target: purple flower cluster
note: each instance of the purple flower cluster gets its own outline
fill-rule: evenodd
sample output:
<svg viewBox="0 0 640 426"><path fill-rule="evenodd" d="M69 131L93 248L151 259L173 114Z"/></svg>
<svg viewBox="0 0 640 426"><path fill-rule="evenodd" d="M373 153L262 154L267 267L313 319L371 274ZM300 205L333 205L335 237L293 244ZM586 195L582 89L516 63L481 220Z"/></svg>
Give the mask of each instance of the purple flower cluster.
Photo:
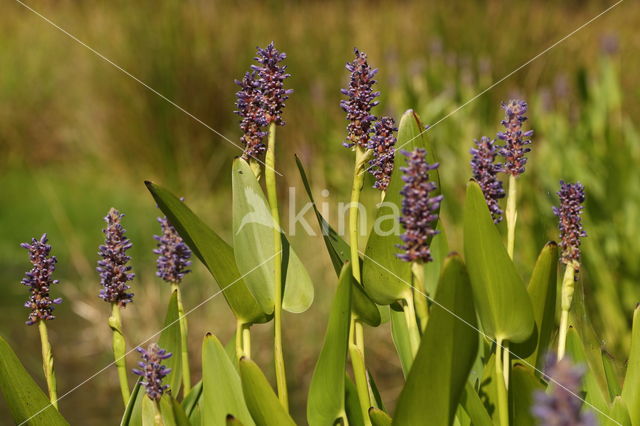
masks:
<svg viewBox="0 0 640 426"><path fill-rule="evenodd" d="M500 208L498 200L505 197L505 193L502 182L497 177L498 173L502 171L502 165L495 163L497 151L494 141L484 136L479 140L474 141L476 147L470 150L472 155L471 164L473 177L482 189L485 199L491 213L494 223L499 223L502 219L503 212Z"/></svg>
<svg viewBox="0 0 640 426"><path fill-rule="evenodd" d="M112 207L104 219L107 223L107 227L102 231L105 235L105 244L100 246L98 253L102 258L98 263L97 270L100 274L102 288L99 295L105 302L116 303L123 307L128 303L132 301L133 293L127 293L130 287L127 282L132 280L135 275L130 272L132 268L126 264L131 259L125 252L132 247L132 244L125 235L125 231L120 222L124 215Z"/></svg>
<svg viewBox="0 0 640 426"><path fill-rule="evenodd" d="M443 195L431 196L431 193L437 189L435 182L429 181L429 171L437 169L439 163L429 164L426 160L426 150L418 148L411 152L402 151L407 158L407 166L401 169L404 173L403 178L405 185L401 193L404 197L402 204L402 214L400 221L406 231L401 237L404 244L396 246L406 252L396 255L406 262L428 262L432 260L429 244L429 239L439 232L434 228L434 224L438 217L437 214Z"/></svg>
<svg viewBox="0 0 640 426"><path fill-rule="evenodd" d="M349 123L347 126L347 132L348 136L344 145L349 148L355 145L365 150L369 145L369 140L371 136L372 124L377 118L371 114L371 109L379 103L375 98L379 96L379 92L373 91L372 87L376 82L374 77L378 70L370 67L367 62L367 55L356 48L354 50L356 58L345 66L351 74L351 76L348 88L340 91L349 98L340 102L340 106L346 112Z"/></svg>
<svg viewBox="0 0 640 426"><path fill-rule="evenodd" d="M527 161L525 154L532 150L526 146L532 143L530 138L533 134L533 130L523 131L522 127L527 118L525 115L527 111L527 102L520 100L511 100L507 103L503 103L502 107L505 111L505 119L500 123L505 127L505 131L497 134L498 138L506 142L500 150L498 154L505 158L504 172L516 177L524 172Z"/></svg>
<svg viewBox="0 0 640 426"><path fill-rule="evenodd" d="M161 226L162 231L162 235L154 235L154 239L158 242L157 248L153 252L158 255L157 264L157 276L170 283L180 283L186 273L190 272L190 270L185 269L191 265L191 251L178 234L175 228L171 225L166 217L157 219Z"/></svg>
<svg viewBox="0 0 640 426"><path fill-rule="evenodd" d="M568 265L572 265L577 269L580 262L580 253L581 238L587 236L586 231L583 229L581 215L584 208L585 194L583 185L579 183L570 184L560 180L561 187L557 194L560 200L560 207L553 207L554 214L558 217L562 252L562 261Z"/></svg>
<svg viewBox="0 0 640 426"><path fill-rule="evenodd" d="M541 390L536 391L534 395L534 403L531 410L532 414L538 419L540 425L558 426L562 425L571 426L594 426L598 423L591 412L581 412L582 401L579 396L584 369L583 367L573 365L569 359L564 358L556 363L554 357L549 360L553 363L546 373L546 378L551 382L552 390L551 394Z"/></svg>
<svg viewBox="0 0 640 426"><path fill-rule="evenodd" d="M264 113L264 117L267 124L274 123L281 125L285 124L282 118L282 111L289 96L294 91L290 89L284 89L284 80L290 76L286 71L286 66L277 65L286 59L286 54L277 50L272 41L265 49L257 48L258 54L254 59L262 65L252 65L251 67L257 74L259 87L262 99L262 106Z"/></svg>
<svg viewBox="0 0 640 426"><path fill-rule="evenodd" d="M162 383L163 379L171 372L171 369L161 364L164 360L172 356L172 354L161 348L155 343L151 343L146 350L140 347L135 349L141 354L142 359L137 365L141 368L133 369L133 373L143 378L141 385L145 387L147 395L152 401L159 401L164 393L168 390L169 386Z"/></svg>
<svg viewBox="0 0 640 426"><path fill-rule="evenodd" d="M241 140L245 147L242 156L245 160L252 158L257 158L266 151L266 146L261 142L267 133L261 129L266 125L266 121L264 117L264 112L261 106L261 95L259 89L259 83L256 79L256 72L247 72L241 81L236 79L236 84L240 86L241 90L236 93L237 100L236 105L238 109L234 112L241 117L240 126L243 133Z"/></svg>
<svg viewBox="0 0 640 426"><path fill-rule="evenodd" d="M243 132L242 141L245 147L242 157L246 159L257 158L265 152L266 148L262 141L267 134L264 128L270 124L284 125L282 118L282 111L289 96L293 91L289 89L284 89L284 80L290 76L286 71L286 66L277 65L286 58L286 54L278 51L272 42L265 49L257 48L257 55L254 59L261 65L251 65L251 71L246 73L242 80L235 80L240 89L236 94L237 99L236 103L237 109L235 113L241 117L240 127Z"/></svg>
<svg viewBox="0 0 640 426"><path fill-rule="evenodd" d="M372 151L373 157L369 164L369 170L376 180L374 188L385 192L389 184L394 165L395 149L395 144L397 140L394 134L397 130L394 119L390 117L383 117L374 125L374 133L369 143L369 147Z"/></svg>
<svg viewBox="0 0 640 426"><path fill-rule="evenodd" d="M56 317L52 314L54 308L53 304L60 304L63 300L60 298L52 299L49 294L51 285L58 283L58 280L53 280L52 275L55 270L57 260L55 256L50 256L51 246L47 244L47 235L43 234L40 239L32 238L31 244L26 243L22 243L21 246L29 251L29 258L33 266L31 270L25 273L25 276L20 283L30 287L31 294L24 306L31 309L26 322L27 325L32 325L36 323L40 320L51 320Z"/></svg>

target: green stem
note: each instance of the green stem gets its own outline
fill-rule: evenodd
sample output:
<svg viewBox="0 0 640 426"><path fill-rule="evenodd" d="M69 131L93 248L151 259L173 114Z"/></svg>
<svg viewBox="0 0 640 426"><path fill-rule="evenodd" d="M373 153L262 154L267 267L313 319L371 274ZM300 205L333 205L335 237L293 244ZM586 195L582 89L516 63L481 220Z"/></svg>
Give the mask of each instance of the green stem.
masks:
<svg viewBox="0 0 640 426"><path fill-rule="evenodd" d="M515 176L511 175L509 177L509 188L506 211L505 214L507 226L507 250L510 258L513 260L515 243L515 232L517 217L516 203L517 195L517 184Z"/></svg>
<svg viewBox="0 0 640 426"><path fill-rule="evenodd" d="M179 322L181 342L181 350L182 354L181 358L182 366L183 390L183 395L187 394L191 388L191 383L190 368L188 346L188 331L187 318L185 315L180 287L177 283L172 283L171 286L172 291L175 291L177 295L177 301L179 317Z"/></svg>
<svg viewBox="0 0 640 426"><path fill-rule="evenodd" d="M244 355L245 356L249 358L251 358L251 343L250 328L250 324L242 324L242 344Z"/></svg>
<svg viewBox="0 0 640 426"><path fill-rule="evenodd" d="M112 330L114 358L118 373L122 397L125 407L127 406L130 396L130 392L128 382L125 355L126 357L126 344L124 335L122 331L122 325L120 309L119 305L116 303L112 303L112 312L108 321L109 325Z"/></svg>
<svg viewBox="0 0 640 426"><path fill-rule="evenodd" d="M370 154L361 148L356 147L356 155L354 167L353 181L349 209L349 219L350 251L352 271L353 276L358 283L362 283L359 256L359 247L358 243L359 233L359 201L364 181L365 172L364 166ZM365 363L365 352L363 326L357 318L355 314L351 312L350 353L356 386L365 425L371 425L367 409L371 406L368 382Z"/></svg>
<svg viewBox="0 0 640 426"><path fill-rule="evenodd" d="M413 292L415 308L420 327L421 334L425 332L429 317L429 311L426 294L426 288L424 282L424 269L423 264L414 261L411 266L413 278Z"/></svg>
<svg viewBox="0 0 640 426"><path fill-rule="evenodd" d="M236 359L239 360L244 356L243 339L243 335L242 331L243 323L239 320L236 321L235 348Z"/></svg>
<svg viewBox="0 0 640 426"><path fill-rule="evenodd" d="M415 307L414 306L413 295L410 295L404 302L403 310L408 331L409 334L410 344L414 359L420 344L420 332L416 317Z"/></svg>
<svg viewBox="0 0 640 426"><path fill-rule="evenodd" d="M508 396L506 387L503 380L496 380L497 390L499 422L500 426L509 426ZM495 354L495 359L496 377L498 378L503 377L503 361L502 357L503 351L502 340L498 339Z"/></svg>
<svg viewBox="0 0 640 426"><path fill-rule="evenodd" d="M365 426L372 426L369 416L368 411L371 405L369 393L369 388L365 363L363 347L364 342L362 325L352 314L350 330L350 337L349 352L351 360L358 398L360 404L361 412Z"/></svg>
<svg viewBox="0 0 640 426"><path fill-rule="evenodd" d="M276 123L271 123L269 130L268 145L265 160L265 178L268 198L274 223L274 285L275 295L274 318L274 358L278 396L281 403L287 412L288 410L288 394L282 342L282 246L280 224L277 196L275 172L275 154L276 132Z"/></svg>
<svg viewBox="0 0 640 426"><path fill-rule="evenodd" d="M575 280L575 270L573 265L570 264L566 266L562 284L561 297L561 318L558 343L558 359L560 360L564 357L566 348L566 340L568 329L568 320L574 292Z"/></svg>
<svg viewBox="0 0 640 426"><path fill-rule="evenodd" d="M53 356L51 347L48 336L48 332L45 320L39 320L38 325L40 334L41 342L43 365L44 374L45 376L51 403L58 410L55 372L54 369Z"/></svg>
<svg viewBox="0 0 640 426"><path fill-rule="evenodd" d="M509 343L508 341L504 343L503 358L503 372L505 387L508 391L509 388L510 374L511 363L510 362L510 356Z"/></svg>

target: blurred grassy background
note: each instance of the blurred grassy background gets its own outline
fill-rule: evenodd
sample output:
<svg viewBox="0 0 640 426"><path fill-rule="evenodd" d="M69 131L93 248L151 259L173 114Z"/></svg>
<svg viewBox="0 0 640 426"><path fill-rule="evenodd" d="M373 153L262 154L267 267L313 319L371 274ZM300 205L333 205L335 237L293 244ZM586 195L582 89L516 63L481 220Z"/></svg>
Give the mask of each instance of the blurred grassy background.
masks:
<svg viewBox="0 0 640 426"><path fill-rule="evenodd" d="M97 296L96 251L102 237L102 218L112 205L126 213L125 225L133 242L135 303L125 311L124 329L132 346L160 328L169 288L154 277L153 233L158 231L155 207L141 181L152 179L187 197L187 202L227 239L230 234L230 162L239 150L18 4L5 1L0 18L0 272L3 296L0 302L0 333L8 338L34 377L41 378L37 330L24 326L26 290L18 282L29 264L20 243L47 231L59 261L57 276L62 282L54 291L66 298L50 328L61 396L111 361L108 308ZM290 87L295 88L284 115L288 123L279 133L280 196L285 204L289 185L297 188L297 205L306 201L291 154L298 153L307 167L316 192L327 188L330 202L347 201L352 154L341 146L345 123L338 99L348 77L344 68L355 45L369 54L371 64L380 68L378 89L383 92L379 111L398 117L407 108L415 108L426 123L434 123L611 5L604 1L470 1L426 2L341 1L319 2L175 0L29 1L30 6L232 140L239 141L233 83L248 68L256 46L272 41L289 55ZM468 151L474 138L496 134L501 116L499 101L518 95L530 101L529 125L536 131L527 173L522 177L516 260L527 279L539 248L557 235L552 209L559 179L582 180L588 191L584 278L596 329L620 366L625 364L631 308L640 300L640 243L637 238L640 225L640 143L637 125L640 91L637 79L640 7L628 0L427 132L437 145L446 200L443 213L451 248L460 250L460 205L468 172ZM312 371L336 281L320 239L298 234L293 240L316 281L317 303L301 317L285 316L288 368L295 416L303 423L306 386ZM72 424L97 425L116 423L121 412L115 370L110 368L61 401L61 408ZM387 327L368 331L369 361L387 403L392 407L401 385L401 375ZM201 335L210 330L227 340L235 324L222 298L215 298L190 316L191 348L198 355ZM184 283L187 310L217 289L199 264ZM270 374L270 326L255 327L255 357ZM372 189L364 197L373 206L376 195ZM4 405L0 402L0 419L6 418Z"/></svg>

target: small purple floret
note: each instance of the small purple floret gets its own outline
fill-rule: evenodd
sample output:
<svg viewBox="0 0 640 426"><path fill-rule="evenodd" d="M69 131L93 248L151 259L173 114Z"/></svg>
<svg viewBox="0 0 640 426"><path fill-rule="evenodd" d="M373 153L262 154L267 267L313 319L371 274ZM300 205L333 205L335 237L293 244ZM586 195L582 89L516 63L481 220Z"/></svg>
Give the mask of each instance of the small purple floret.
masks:
<svg viewBox="0 0 640 426"><path fill-rule="evenodd" d="M436 183L429 180L429 172L438 168L439 163L429 164L426 159L426 150L418 148L411 152L402 151L403 155L407 156L407 166L401 169L404 173L403 178L405 185L401 193L404 197L402 204L402 214L400 221L406 231L401 237L404 244L396 246L406 252L396 255L401 259L408 262L418 262L423 263L432 261L429 244L432 237L438 233L434 225L438 217L438 212L443 195L431 196L437 188Z"/></svg>
<svg viewBox="0 0 640 426"><path fill-rule="evenodd" d="M394 134L397 130L394 119L390 117L383 117L374 125L374 134L371 138L368 148L372 150L373 154L373 158L369 163L369 170L376 180L374 187L375 188L385 192L389 184L394 165L396 136Z"/></svg>
<svg viewBox="0 0 640 426"><path fill-rule="evenodd" d="M340 105L347 114L347 119L349 123L347 126L347 138L344 145L349 148L355 145L363 149L368 148L372 124L377 118L371 114L371 109L379 103L375 98L379 96L379 92L373 91L372 87L376 82L374 77L378 70L370 67L367 62L367 55L356 48L354 51L356 58L345 66L351 74L351 76L348 88L341 90L342 94L346 95L349 99L340 101Z"/></svg>
<svg viewBox="0 0 640 426"><path fill-rule="evenodd" d="M583 228L581 215L584 208L585 194L583 185L579 183L570 184L560 180L561 187L557 194L560 200L560 207L553 207L554 214L558 217L562 252L562 261L566 264L578 269L580 262L580 252L581 238L588 236Z"/></svg>
<svg viewBox="0 0 640 426"><path fill-rule="evenodd" d="M55 319L55 317L52 313L54 309L54 304L61 304L62 298L51 299L50 294L50 286L59 282L51 278L57 262L56 256L50 256L51 247L48 243L47 234L43 234L40 239L32 238L31 244L26 243L22 243L21 246L29 251L29 258L33 266L31 270L25 273L25 277L20 281L24 285L30 287L31 294L24 306L31 309L26 322L27 325L32 325L41 320L45 321Z"/></svg>
<svg viewBox="0 0 640 426"><path fill-rule="evenodd" d="M594 426L598 424L592 412L582 412L582 401L580 395L582 378L585 372L584 367L575 365L566 357L556 363L554 354L546 361L550 367L546 369L545 376L553 390L549 393L541 390L534 391L534 403L530 412L536 417L541 425Z"/></svg>
<svg viewBox="0 0 640 426"><path fill-rule="evenodd" d="M497 178L497 174L502 171L502 166L495 162L497 151L493 140L484 136L479 140L474 141L476 147L471 149L472 158L470 162L473 176L482 190L487 204L492 216L494 223L499 223L502 219L503 212L500 208L498 200L505 197L505 193L502 182Z"/></svg>
<svg viewBox="0 0 640 426"><path fill-rule="evenodd" d="M502 107L505 111L505 119L500 123L505 127L505 131L497 134L498 139L505 141L505 145L499 150L499 155L505 158L504 168L504 172L516 177L524 172L527 159L524 155L532 150L526 146L532 144L530 139L533 134L533 130L523 131L522 126L527 119L525 115L528 107L526 102L521 100L511 100L507 103L502 103Z"/></svg>
<svg viewBox="0 0 640 426"><path fill-rule="evenodd" d="M169 385L163 384L163 380L171 371L171 369L161 364L164 360L172 356L172 354L161 348L155 343L151 343L146 350L140 347L135 348L141 355L142 360L138 364L139 368L133 369L132 372L137 375L142 377L141 385L145 387L147 395L152 401L159 401L164 393L169 389Z"/></svg>
<svg viewBox="0 0 640 426"><path fill-rule="evenodd" d="M161 226L162 230L162 235L154 235L154 239L158 242L157 248L153 252L158 255L157 264L157 276L170 283L180 283L185 275L191 271L187 269L191 264L191 251L179 235L176 230L169 222L167 217L157 219Z"/></svg>
<svg viewBox="0 0 640 426"><path fill-rule="evenodd" d="M130 272L133 267L126 265L131 258L125 252L132 247L132 244L125 235L125 231L121 224L121 219L124 215L112 207L104 219L107 223L107 227L102 231L105 235L105 244L100 246L98 253L102 258L98 263L97 270L100 274L102 288L99 295L104 301L111 303L116 303L122 307L132 301L133 293L129 293L130 286L126 284L133 279L135 275Z"/></svg>

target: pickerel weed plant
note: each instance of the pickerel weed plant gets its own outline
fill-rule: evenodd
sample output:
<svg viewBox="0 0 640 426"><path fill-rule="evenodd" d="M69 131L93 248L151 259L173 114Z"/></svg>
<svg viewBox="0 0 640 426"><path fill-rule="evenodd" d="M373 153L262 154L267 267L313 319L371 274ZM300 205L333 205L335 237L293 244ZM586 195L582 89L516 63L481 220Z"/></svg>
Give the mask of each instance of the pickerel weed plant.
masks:
<svg viewBox="0 0 640 426"><path fill-rule="evenodd" d="M640 307L634 313L630 350L623 383L618 380L616 369L598 340L588 317L582 281L581 239L587 236L582 221L586 189L580 184L560 181L559 206L546 214L557 217L560 243L547 242L533 266L516 263L517 196L529 187L523 179L532 132L525 129L527 102L515 99L502 104L505 116L496 140L481 136L471 148L470 174L463 212L462 253L450 252L440 206L452 199L442 194L440 173L450 165L439 162L436 147L414 110L407 110L399 120L375 114L379 93L375 88L377 70L369 65L367 55L356 48L340 105L346 114L347 126L343 144L354 153L348 237L339 236L317 207L301 160L296 161L336 276L337 286L317 282L322 292L336 288L307 396L306 423L313 425L549 425L640 424ZM126 368L127 346L120 312L134 300L130 285L134 277L128 252L132 245L123 228L123 214L112 208L105 217L104 244L99 247L100 298L112 306L108 321L113 333L113 354L125 408L121 425L296 425L290 413L285 362L283 311L301 315L314 300L314 285L304 265L281 228L276 179L276 128L284 125L284 106L292 91L287 88L286 56L272 44L257 50L256 61L238 83L236 112L239 116L243 154L232 161L232 243L227 242L181 199L160 185L144 182L162 214L155 247L157 276L172 287L159 337L136 345L140 358L134 370ZM0 337L0 387L15 424L68 425L58 407L52 351L46 327L59 300L50 295L56 261L45 235L24 245L33 266L21 282L30 288L28 325L39 325L48 397L31 377L6 341ZM183 296L196 285L182 287L193 256L209 270L235 318L235 335L227 345L208 332L202 341L200 378L191 371L187 314ZM376 371L365 355L365 326L376 327L387 321L405 380L394 407L384 406L376 382ZM273 321L274 388L252 357L251 326ZM390 228L361 229L363 191L380 191L372 216ZM373 189L364 185L367 172L374 177ZM558 292L559 263L564 265L564 275ZM139 377L134 386L128 384L132 374ZM360 246L360 236L367 234L366 246Z"/></svg>

